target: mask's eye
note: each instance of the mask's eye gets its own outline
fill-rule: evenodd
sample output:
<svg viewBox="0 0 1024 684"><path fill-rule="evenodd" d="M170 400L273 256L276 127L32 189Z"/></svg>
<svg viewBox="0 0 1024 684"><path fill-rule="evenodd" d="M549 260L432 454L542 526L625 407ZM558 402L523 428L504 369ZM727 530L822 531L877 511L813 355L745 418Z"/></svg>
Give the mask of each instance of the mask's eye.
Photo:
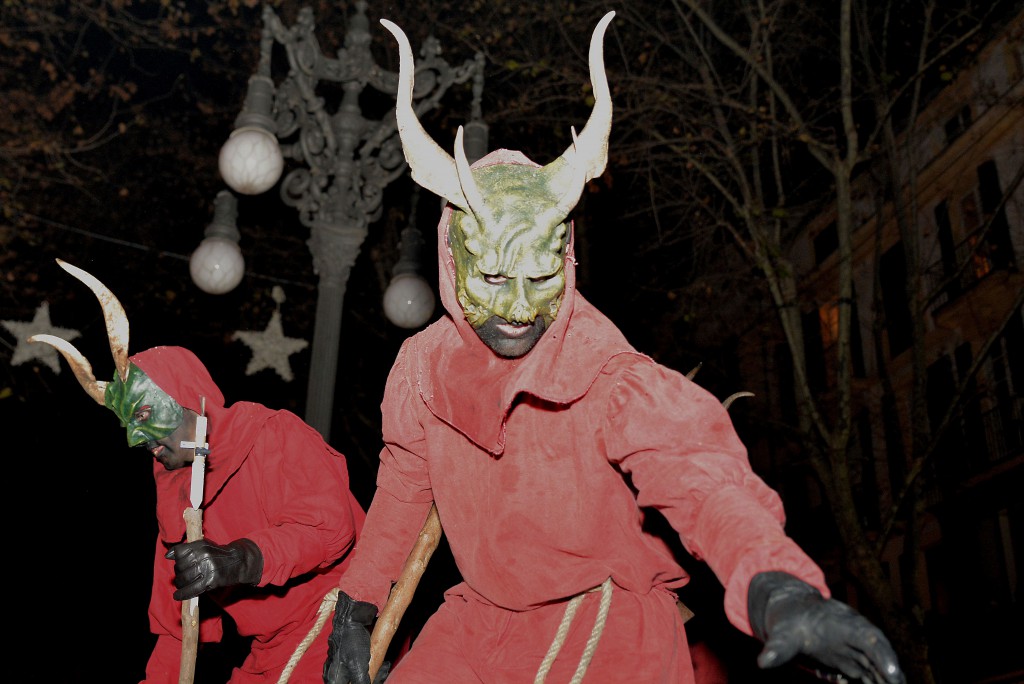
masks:
<svg viewBox="0 0 1024 684"><path fill-rule="evenodd" d="M555 277L556 274L551 274L547 275L534 277L530 277L529 280L533 283L543 283Z"/></svg>
<svg viewBox="0 0 1024 684"><path fill-rule="evenodd" d="M152 407L148 405L142 407L134 413L134 418L135 422L140 423L144 423L148 421L152 414Z"/></svg>
<svg viewBox="0 0 1024 684"><path fill-rule="evenodd" d="M500 285L505 283L508 279L506 276L498 274L483 274L483 278L485 282L491 285Z"/></svg>

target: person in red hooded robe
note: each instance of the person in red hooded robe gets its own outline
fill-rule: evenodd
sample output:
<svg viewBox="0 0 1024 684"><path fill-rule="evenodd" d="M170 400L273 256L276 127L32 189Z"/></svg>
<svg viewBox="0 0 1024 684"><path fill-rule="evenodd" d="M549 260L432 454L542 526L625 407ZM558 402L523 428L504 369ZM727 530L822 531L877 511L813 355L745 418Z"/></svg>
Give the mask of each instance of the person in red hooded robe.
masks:
<svg viewBox="0 0 1024 684"><path fill-rule="evenodd" d="M459 129L453 159L428 137L412 111L413 57L406 35L391 22L383 22L399 42L401 57L397 119L406 157L417 182L448 200L438 228L440 296L448 314L404 342L389 375L382 404L383 440L376 490L351 567L341 581L324 680L327 684L369 684L369 626L382 608L433 503L463 580L451 589L389 678L390 684L431 683L579 681L693 684L694 674L675 591L689 579L663 540L644 529L645 508L660 510L691 554L707 563L725 587L725 614L735 627L765 642L758 664L773 667L800 655L816 660L823 677L860 679L877 684L897 684L905 678L886 636L864 617L830 595L821 570L785 532L781 498L755 474L723 404L683 375L634 350L617 327L576 291L574 243L570 214L586 182L604 170L612 104L603 68L602 39L613 13L607 14L594 32L589 54L595 106L586 127L559 159L541 167L517 152L496 150L469 167Z"/></svg>
<svg viewBox="0 0 1024 684"><path fill-rule="evenodd" d="M327 444L319 433L293 413L245 401L228 404L204 365L189 349L162 345L127 357L127 322L114 296L94 276L61 261L61 266L91 287L104 306L117 372L112 382L97 382L84 358L66 341L46 335L34 336L33 341L52 343L66 358L89 395L115 412L127 432L128 446L145 448L152 454L158 528L149 611L150 630L158 637L147 664L144 683L177 684L182 656L182 602L199 596L199 642L218 642L223 637L222 613L231 617L241 637L251 637L251 650L229 679L232 684L276 682L287 667L291 667L288 681L298 684L320 682L327 650L325 629L291 665L300 643L311 633L323 600L338 584L349 563L348 553L359 538L366 514L350 491L346 458ZM190 507L193 447L199 415L208 418L208 445L202 502L203 539L187 542L183 512Z"/></svg>

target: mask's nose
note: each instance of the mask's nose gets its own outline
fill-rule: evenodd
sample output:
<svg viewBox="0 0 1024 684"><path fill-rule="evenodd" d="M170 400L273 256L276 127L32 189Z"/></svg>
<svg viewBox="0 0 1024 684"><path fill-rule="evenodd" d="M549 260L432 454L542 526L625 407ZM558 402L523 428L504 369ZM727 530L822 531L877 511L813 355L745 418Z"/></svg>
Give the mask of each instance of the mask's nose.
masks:
<svg viewBox="0 0 1024 684"><path fill-rule="evenodd" d="M134 447L146 444L149 440L147 436L132 428L127 428L127 440L129 447Z"/></svg>
<svg viewBox="0 0 1024 684"><path fill-rule="evenodd" d="M514 295L513 302L509 310L508 316L507 320L511 323L522 324L529 324L533 322L536 316L536 312L531 307L526 291L526 278L522 276L512 279L512 286L514 289Z"/></svg>

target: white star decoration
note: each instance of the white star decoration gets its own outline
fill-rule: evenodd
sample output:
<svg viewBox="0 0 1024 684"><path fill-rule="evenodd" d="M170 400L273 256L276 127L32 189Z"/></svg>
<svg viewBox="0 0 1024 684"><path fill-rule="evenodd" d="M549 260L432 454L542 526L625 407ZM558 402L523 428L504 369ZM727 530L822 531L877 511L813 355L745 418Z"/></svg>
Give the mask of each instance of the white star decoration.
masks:
<svg viewBox="0 0 1024 684"><path fill-rule="evenodd" d="M82 335L76 330L53 326L50 321L49 308L48 302L43 302L37 307L33 321L20 321L6 320L0 322L16 339L17 343L11 361L13 367L35 359L51 368L55 374L60 374L61 368L57 350L48 344L42 343L32 343L28 341L29 337L36 334L48 334L63 338L69 341Z"/></svg>
<svg viewBox="0 0 1024 684"><path fill-rule="evenodd" d="M277 306L266 329L262 331L236 331L231 339L243 341L252 351L253 355L246 369L246 375L252 375L261 370L271 367L285 382L289 382L294 378L289 361L289 356L309 346L306 340L286 337L283 333L280 312L280 304L286 299L282 288L275 286L271 292Z"/></svg>

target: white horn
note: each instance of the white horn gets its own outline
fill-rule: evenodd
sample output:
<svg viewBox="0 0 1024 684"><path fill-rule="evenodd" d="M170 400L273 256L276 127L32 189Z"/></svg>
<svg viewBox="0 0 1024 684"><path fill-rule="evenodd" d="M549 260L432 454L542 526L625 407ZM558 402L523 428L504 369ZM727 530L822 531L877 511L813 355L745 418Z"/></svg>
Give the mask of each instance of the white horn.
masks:
<svg viewBox="0 0 1024 684"><path fill-rule="evenodd" d="M465 211L470 211L459 181L455 160L432 139L422 126L415 113L412 102L415 83L414 58L410 43L402 30L394 23L383 18L379 21L397 39L400 56L400 65L395 108L399 135L402 141L405 158L409 165L412 177L420 186L440 196Z"/></svg>
<svg viewBox="0 0 1024 684"><path fill-rule="evenodd" d="M603 41L606 30L616 13L610 10L599 22L592 35L589 53L589 64L593 95L595 102L590 117L582 132L577 136L573 128L573 141L560 158L546 167L556 172L556 177L552 182L552 187L563 190L557 207L567 215L577 203L584 186L588 181L601 175L607 165L609 137L611 128L613 107L604 64Z"/></svg>
<svg viewBox="0 0 1024 684"><path fill-rule="evenodd" d="M57 263L66 271L88 286L96 296L103 310L110 347L117 372L122 381L126 381L128 373L128 357L129 325L127 316L121 304L109 289L101 282L89 273L58 258Z"/></svg>
<svg viewBox="0 0 1024 684"><path fill-rule="evenodd" d="M97 381L94 375L91 365L79 351L69 342L56 336L45 334L36 334L28 338L29 342L37 343L42 342L50 345L63 355L81 385L88 395L101 405L105 404L104 399L106 383Z"/></svg>
<svg viewBox="0 0 1024 684"><path fill-rule="evenodd" d="M473 177L469 162L464 149L464 127L459 126L456 134L455 145L455 159L460 187L466 200L466 207L461 207L468 213L477 217L478 222L482 225L488 225L491 219L483 196Z"/></svg>

